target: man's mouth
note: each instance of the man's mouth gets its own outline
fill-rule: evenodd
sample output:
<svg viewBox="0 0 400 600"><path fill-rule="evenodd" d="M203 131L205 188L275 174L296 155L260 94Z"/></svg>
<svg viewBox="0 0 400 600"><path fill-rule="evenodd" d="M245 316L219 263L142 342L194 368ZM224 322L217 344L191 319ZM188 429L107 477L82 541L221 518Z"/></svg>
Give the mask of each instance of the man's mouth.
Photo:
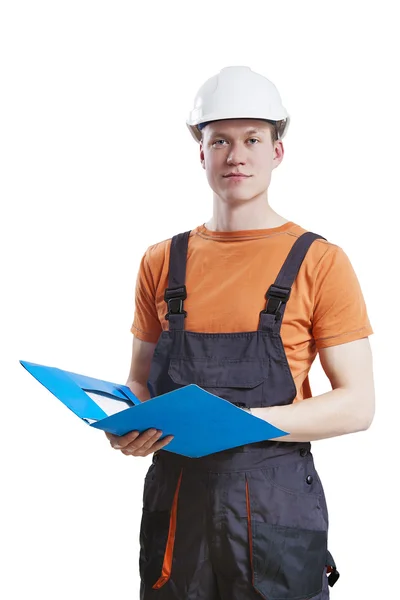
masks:
<svg viewBox="0 0 400 600"><path fill-rule="evenodd" d="M224 175L225 178L246 178L251 176L239 173L234 173L230 174Z"/></svg>

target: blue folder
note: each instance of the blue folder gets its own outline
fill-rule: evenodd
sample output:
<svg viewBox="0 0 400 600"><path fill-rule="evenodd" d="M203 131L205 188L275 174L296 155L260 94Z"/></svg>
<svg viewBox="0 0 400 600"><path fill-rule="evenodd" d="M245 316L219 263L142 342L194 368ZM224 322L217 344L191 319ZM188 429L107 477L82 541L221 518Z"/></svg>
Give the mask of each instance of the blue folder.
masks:
<svg viewBox="0 0 400 600"><path fill-rule="evenodd" d="M227 449L288 435L288 433L245 411L226 400L208 392L196 385L191 384L141 403L128 386L114 383L47 366L24 361L19 361L22 366L66 406L91 427L102 430L121 436L133 430L142 432L150 428L155 428L163 432L163 437L172 434L175 438L162 449L193 458L197 458ZM102 398L106 402L121 403L116 412L110 415L93 398Z"/></svg>

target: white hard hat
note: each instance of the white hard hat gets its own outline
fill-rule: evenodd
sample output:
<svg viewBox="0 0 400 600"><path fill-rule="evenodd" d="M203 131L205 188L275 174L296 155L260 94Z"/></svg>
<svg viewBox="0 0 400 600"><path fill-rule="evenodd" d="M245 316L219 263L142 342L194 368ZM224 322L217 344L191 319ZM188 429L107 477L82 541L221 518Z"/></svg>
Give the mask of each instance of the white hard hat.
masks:
<svg viewBox="0 0 400 600"><path fill-rule="evenodd" d="M186 122L189 129L195 140L200 142L202 136L199 126L208 122L226 119L245 118L254 118L275 122L282 121L278 129L278 136L281 140L287 132L290 120L288 113L282 104L281 98L275 85L265 77L252 71L248 66L230 66L222 69L220 73L210 78L201 86L196 95L193 108Z"/></svg>

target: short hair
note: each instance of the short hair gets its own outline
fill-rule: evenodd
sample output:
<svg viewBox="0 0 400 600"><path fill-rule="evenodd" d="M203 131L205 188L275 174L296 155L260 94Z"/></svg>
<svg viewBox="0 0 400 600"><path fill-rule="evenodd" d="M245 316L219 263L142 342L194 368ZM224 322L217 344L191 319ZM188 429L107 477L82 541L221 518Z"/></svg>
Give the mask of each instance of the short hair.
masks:
<svg viewBox="0 0 400 600"><path fill-rule="evenodd" d="M276 121L276 122L271 129L271 137L272 143L273 143L279 139L280 139L283 132L285 128L285 124L287 122L284 120L278 120L280 121Z"/></svg>

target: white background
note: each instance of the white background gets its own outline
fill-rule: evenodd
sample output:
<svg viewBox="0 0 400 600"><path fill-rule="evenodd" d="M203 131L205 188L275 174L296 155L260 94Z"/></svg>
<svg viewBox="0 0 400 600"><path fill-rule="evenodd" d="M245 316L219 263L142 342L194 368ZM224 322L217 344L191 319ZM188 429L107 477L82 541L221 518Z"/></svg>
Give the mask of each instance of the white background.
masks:
<svg viewBox="0 0 400 600"><path fill-rule="evenodd" d="M374 332L370 339L373 350L377 408L374 422L369 431L313 443L315 462L324 484L330 512L330 547L343 577L330 593L336 600L395 598L398 568L398 504L394 493L398 475L398 259L397 234L399 137L398 32L395 16L396 2L334 2L152 2L142 6L131 1L25 1L2 1L0 18L1 270L1 558L0 597L12 600L39 597L43 600L138 598L138 544L143 478L151 459L129 458L112 449L101 431L91 430L18 365L20 359L54 366L124 384L129 370L135 282L141 257L148 246L205 222L211 217L212 196L185 121L199 85L226 65L247 65L274 81L292 118L285 144L285 160L273 174L269 194L270 205L279 213L341 246L348 254L360 280ZM331 388L317 360L310 374L314 396Z"/></svg>

